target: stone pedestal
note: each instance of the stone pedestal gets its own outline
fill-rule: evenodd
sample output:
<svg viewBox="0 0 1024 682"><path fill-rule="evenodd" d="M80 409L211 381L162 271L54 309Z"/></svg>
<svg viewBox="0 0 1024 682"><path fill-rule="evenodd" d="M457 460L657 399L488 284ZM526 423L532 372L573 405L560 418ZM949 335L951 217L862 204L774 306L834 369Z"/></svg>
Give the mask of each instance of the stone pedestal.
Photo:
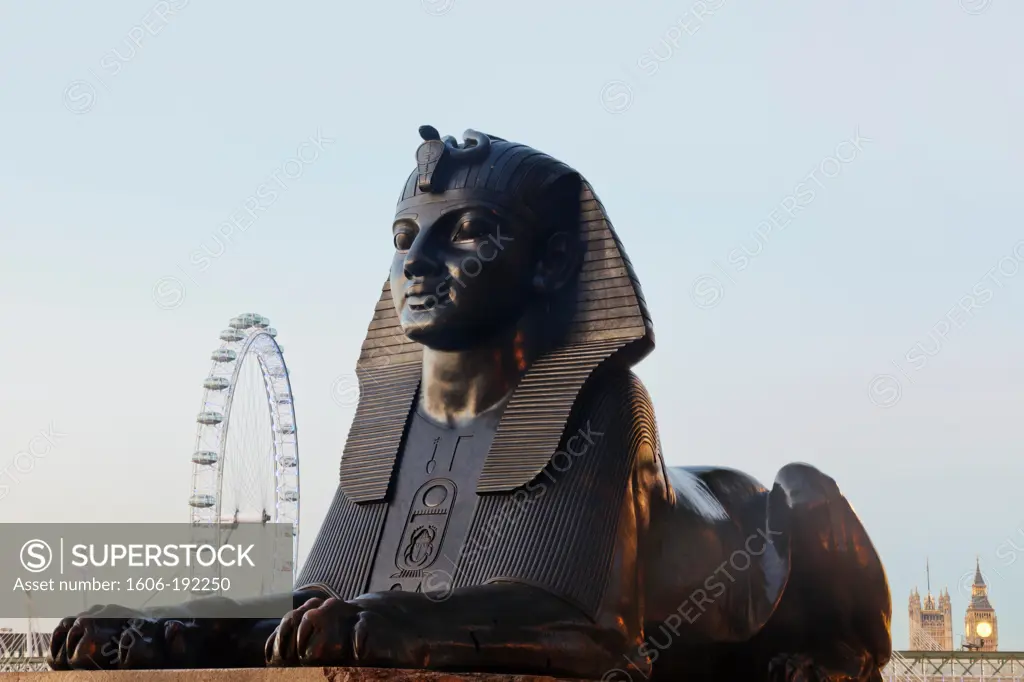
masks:
<svg viewBox="0 0 1024 682"><path fill-rule="evenodd" d="M310 667L306 668L158 671L83 671L61 672L16 672L0 673L0 682L386 682L582 682L559 678L526 675L460 674L405 670Z"/></svg>

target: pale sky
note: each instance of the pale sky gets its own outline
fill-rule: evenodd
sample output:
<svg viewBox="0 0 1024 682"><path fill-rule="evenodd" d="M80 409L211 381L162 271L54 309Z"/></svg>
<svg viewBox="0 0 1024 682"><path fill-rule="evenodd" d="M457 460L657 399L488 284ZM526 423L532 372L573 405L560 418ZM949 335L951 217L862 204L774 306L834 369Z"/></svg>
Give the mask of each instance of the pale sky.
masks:
<svg viewBox="0 0 1024 682"><path fill-rule="evenodd" d="M581 170L601 196L636 269L654 318L658 347L636 370L653 395L668 463L725 465L748 471L770 486L776 471L789 461L808 461L835 477L861 516L883 558L893 591L895 648L907 647L907 595L915 584L925 591L925 557L930 557L933 590L949 586L958 644L967 597L958 585L980 555L999 619L1002 650L1024 650L1024 564L1008 543L1024 549L1020 423L1024 400L1021 186L1024 5L1006 0L928 0L758 4L718 0L643 3L440 0L353 4L120 0L80 5L45 1L5 4L0 26L0 284L0 471L0 521L187 521L195 417L216 337L231 316L249 310L268 316L281 335L295 393L302 480L302 555L307 551L334 491L339 457L354 407L331 393L350 374L389 264L391 217L425 123L458 137L468 127L535 146ZM226 220L275 177L287 186L215 259L196 259ZM13 483L10 464L43 431L56 443Z"/></svg>

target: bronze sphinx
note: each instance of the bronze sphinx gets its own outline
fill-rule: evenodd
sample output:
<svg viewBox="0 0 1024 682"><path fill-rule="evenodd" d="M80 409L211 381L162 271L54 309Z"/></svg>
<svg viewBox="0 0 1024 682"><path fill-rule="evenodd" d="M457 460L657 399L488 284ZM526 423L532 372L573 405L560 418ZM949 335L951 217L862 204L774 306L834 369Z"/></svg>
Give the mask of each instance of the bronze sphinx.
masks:
<svg viewBox="0 0 1024 682"><path fill-rule="evenodd" d="M636 274L589 183L567 165L526 146L469 130L461 144L424 125L415 169L403 187L392 230L396 253L359 358L360 401L343 456L337 494L298 581L293 610L278 621L208 619L192 605L177 612L137 614L142 635L123 645L111 667L343 665L553 674L605 680L877 680L890 654L890 597L884 570L867 534L833 480L806 464L788 465L769 490L742 473L722 468L666 467L649 396L630 368L654 349L653 328ZM97 646L123 629L125 614L108 610L67 619L54 632L53 667L93 667Z"/></svg>

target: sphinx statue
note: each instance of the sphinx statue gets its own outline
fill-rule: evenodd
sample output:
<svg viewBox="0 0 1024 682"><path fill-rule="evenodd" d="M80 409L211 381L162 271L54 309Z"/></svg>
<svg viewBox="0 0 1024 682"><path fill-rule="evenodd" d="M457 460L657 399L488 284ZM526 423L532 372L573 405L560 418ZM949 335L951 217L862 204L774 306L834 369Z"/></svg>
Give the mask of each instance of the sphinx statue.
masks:
<svg viewBox="0 0 1024 682"><path fill-rule="evenodd" d="M403 186L391 231L395 254L357 363L361 399L345 445L336 495L296 584L292 611L278 619L211 619L195 604L164 612L128 613L111 606L62 621L52 637L51 665L56 668L99 667L125 668L326 665L543 674L598 680L876 681L889 658L891 602L885 571L861 523L833 480L806 463L784 466L770 490L742 472L714 467L668 467L664 461L650 397L631 368L654 349L653 324L633 268L592 186L569 166L532 148L470 130L461 143L423 125L414 169ZM94 653L132 618L136 633L108 664L97 660Z"/></svg>

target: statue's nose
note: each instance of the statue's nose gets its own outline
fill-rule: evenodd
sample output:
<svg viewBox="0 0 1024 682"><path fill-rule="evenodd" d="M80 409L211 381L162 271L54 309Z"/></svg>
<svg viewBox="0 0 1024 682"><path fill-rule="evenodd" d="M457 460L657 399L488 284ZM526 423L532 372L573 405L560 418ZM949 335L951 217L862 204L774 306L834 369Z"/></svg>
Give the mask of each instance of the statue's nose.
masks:
<svg viewBox="0 0 1024 682"><path fill-rule="evenodd" d="M438 253L431 253L429 233L425 230L418 234L406 255L404 263L404 273L407 279L420 278L439 275L443 270L443 265Z"/></svg>

